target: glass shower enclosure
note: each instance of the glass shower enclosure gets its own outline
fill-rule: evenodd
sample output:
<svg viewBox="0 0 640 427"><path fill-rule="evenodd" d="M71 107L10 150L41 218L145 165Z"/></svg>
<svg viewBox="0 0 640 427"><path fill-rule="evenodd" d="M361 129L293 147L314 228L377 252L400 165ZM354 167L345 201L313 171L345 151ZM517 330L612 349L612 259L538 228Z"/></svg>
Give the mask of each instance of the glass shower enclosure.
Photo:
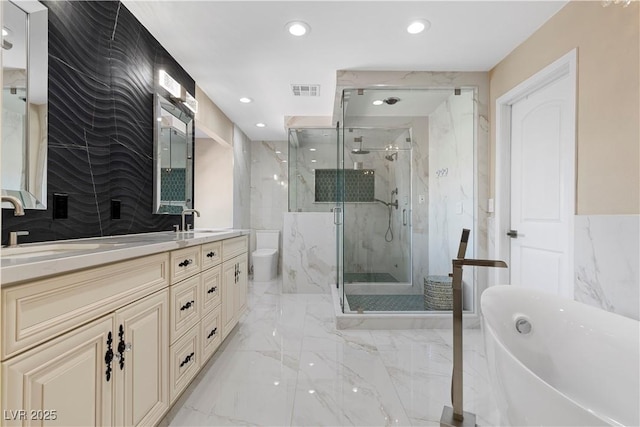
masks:
<svg viewBox="0 0 640 427"><path fill-rule="evenodd" d="M472 229L468 257L473 256L476 209L475 129L477 121L474 100L476 88L444 89L406 89L375 88L343 90L342 121L334 128L302 128L289 130L289 212L332 212L335 232L335 284L339 289L344 313L407 312L450 311L446 293L450 291L451 260L456 254L462 228ZM465 309L473 308L475 295L473 269L466 269L463 276Z"/></svg>

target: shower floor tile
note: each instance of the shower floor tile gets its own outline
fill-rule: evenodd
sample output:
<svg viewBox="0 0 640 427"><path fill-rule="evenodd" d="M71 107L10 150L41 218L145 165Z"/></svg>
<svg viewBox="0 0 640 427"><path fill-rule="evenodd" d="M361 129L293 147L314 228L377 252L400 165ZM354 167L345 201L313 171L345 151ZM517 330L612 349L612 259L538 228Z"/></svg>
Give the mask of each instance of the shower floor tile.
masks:
<svg viewBox="0 0 640 427"><path fill-rule="evenodd" d="M420 294L417 295L347 295L347 301L352 312L353 311L425 311L424 295Z"/></svg>
<svg viewBox="0 0 640 427"><path fill-rule="evenodd" d="M373 282L375 283L394 282L398 282L398 280L389 273L344 273L344 282L347 283Z"/></svg>

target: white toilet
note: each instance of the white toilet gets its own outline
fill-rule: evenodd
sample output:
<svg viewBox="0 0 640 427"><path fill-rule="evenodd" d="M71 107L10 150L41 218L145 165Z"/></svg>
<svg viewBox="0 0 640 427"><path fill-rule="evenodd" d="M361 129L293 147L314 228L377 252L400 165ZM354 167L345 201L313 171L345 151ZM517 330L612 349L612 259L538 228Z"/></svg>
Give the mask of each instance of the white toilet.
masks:
<svg viewBox="0 0 640 427"><path fill-rule="evenodd" d="M256 250L252 252L253 270L254 275L252 280L259 282L264 282L274 280L277 275L279 240L279 230L256 230Z"/></svg>

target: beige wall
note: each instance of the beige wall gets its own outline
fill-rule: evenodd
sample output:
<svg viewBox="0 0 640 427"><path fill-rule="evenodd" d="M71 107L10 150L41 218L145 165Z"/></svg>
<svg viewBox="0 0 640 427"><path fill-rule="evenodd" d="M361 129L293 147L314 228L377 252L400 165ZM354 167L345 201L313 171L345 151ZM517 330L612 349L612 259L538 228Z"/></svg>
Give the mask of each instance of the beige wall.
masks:
<svg viewBox="0 0 640 427"><path fill-rule="evenodd" d="M231 228L233 224L233 151L232 147L221 144L211 139L196 139L195 146L194 173L194 208L200 212L201 217L194 217L194 227L199 228Z"/></svg>
<svg viewBox="0 0 640 427"><path fill-rule="evenodd" d="M603 9L600 1L572 1L490 71L491 159L495 162L495 100L524 80L574 48L578 51L577 128L577 214L640 214L640 2L634 1L627 9L615 4ZM495 174L492 178L492 194L495 187ZM495 165L490 170L495 171Z"/></svg>
<svg viewBox="0 0 640 427"><path fill-rule="evenodd" d="M202 131L208 136L218 142L231 146L233 142L233 123L196 84L196 93L195 97L198 102L198 111L195 118L195 124L198 129Z"/></svg>

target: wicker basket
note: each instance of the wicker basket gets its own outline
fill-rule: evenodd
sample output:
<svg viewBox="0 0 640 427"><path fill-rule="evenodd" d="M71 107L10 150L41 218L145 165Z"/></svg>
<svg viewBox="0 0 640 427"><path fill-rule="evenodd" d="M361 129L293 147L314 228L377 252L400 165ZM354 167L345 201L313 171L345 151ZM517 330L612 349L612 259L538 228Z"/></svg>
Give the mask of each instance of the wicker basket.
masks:
<svg viewBox="0 0 640 427"><path fill-rule="evenodd" d="M432 276L427 276L424 280L424 292L425 310L452 310L452 278L447 276L438 276L434 275Z"/></svg>

